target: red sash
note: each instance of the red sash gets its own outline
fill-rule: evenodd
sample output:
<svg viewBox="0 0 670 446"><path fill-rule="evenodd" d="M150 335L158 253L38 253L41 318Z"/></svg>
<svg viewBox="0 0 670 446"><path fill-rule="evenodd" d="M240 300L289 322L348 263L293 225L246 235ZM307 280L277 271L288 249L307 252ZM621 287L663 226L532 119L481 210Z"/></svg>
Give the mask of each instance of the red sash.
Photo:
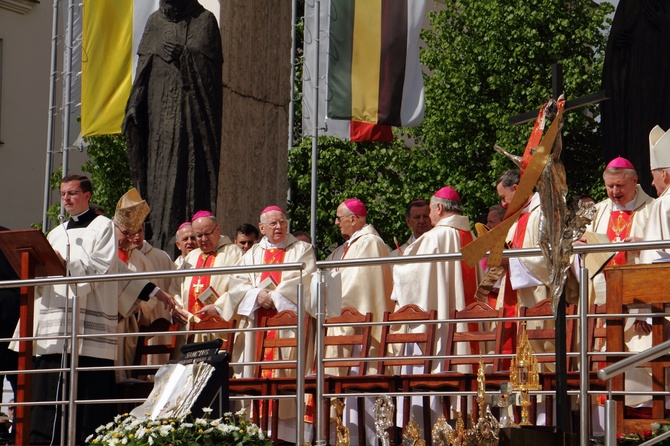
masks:
<svg viewBox="0 0 670 446"><path fill-rule="evenodd" d="M210 282L211 276L208 275L204 276L192 276L188 297L188 312L195 313L203 308L202 302L196 297L210 286ZM195 269L210 268L213 266L216 256L216 252L209 254L202 253L199 257Z"/></svg>
<svg viewBox="0 0 670 446"><path fill-rule="evenodd" d="M635 211L611 211L607 232L608 237L612 242L621 241L630 236L633 215ZM618 265L623 265L627 264L627 251L621 251L614 255L614 256L607 264L607 266Z"/></svg>

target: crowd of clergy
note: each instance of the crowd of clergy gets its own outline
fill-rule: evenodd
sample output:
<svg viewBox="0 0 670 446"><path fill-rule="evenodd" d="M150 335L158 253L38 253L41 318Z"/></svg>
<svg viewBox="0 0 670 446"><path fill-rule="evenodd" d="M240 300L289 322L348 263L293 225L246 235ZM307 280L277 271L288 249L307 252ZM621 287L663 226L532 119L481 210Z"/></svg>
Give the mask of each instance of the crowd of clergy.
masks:
<svg viewBox="0 0 670 446"><path fill-rule="evenodd" d="M216 315L226 320L236 319L238 328L254 327L260 318L285 310L297 310L298 283L308 290L317 263L314 248L304 233L289 234L287 217L280 207L271 205L261 211L257 228L251 224L241 224L233 240L222 233L216 216L204 209L176 229L175 242L180 254L176 260L144 240L143 223L151 209L134 188L122 197L112 218L98 217L90 206L90 186L82 187L87 180L76 177L64 179L60 189L63 203L72 218L51 232L48 238L73 275L133 271L193 270L193 275L177 278L160 277L134 285L120 284L114 292L121 296L118 305L99 299L111 290L96 286L78 285L79 297L85 297L83 332L95 333L93 318L108 313L115 327L106 331L132 332L158 318L167 318L187 329L192 321ZM327 281L337 281L336 296L329 296L329 306L335 300L337 308L352 307L362 313L372 313L374 322L382 321L383 313L413 303L425 310L437 310L437 319L448 319L452 310L461 310L473 302L486 266L485 259L473 268L460 261L374 265L338 268L327 273ZM408 204L404 218L412 233L407 241L390 249L367 219L370 209L358 198L345 199L337 208L333 218L345 241L332 252L327 260L341 260L448 253L457 253L475 238L470 219L463 213L459 193L449 185L437 190L427 201L418 199ZM596 204L596 215L587 230L614 243L670 239L670 136L657 126L649 134L651 169L658 199L650 198L639 185L636 168L622 156L610 161L602 175L608 199ZM505 307L505 314L514 317L521 306L529 307L549 297L548 272L543 257L510 258L486 302L494 308ZM64 334L66 286L46 287L36 308L35 335ZM512 248L537 247L540 221L540 196L534 192L527 201L518 220L507 233L507 244ZM79 354L125 365L132 363L136 341L132 336L115 339L84 338ZM521 180L518 169L503 173L495 187L502 202L491 207L485 220L490 228L501 222ZM255 361L257 332L239 331L234 343L232 358L234 377L252 377L253 366L239 366L235 364ZM304 270L211 275L201 270L212 267L263 265L302 262ZM626 327L628 349L638 351L651 345L649 321L630 319ZM664 254L655 250L617 252L606 264L650 263ZM291 439L296 417L289 400L281 400L279 438ZM604 303L606 283L601 272L590 281L590 300L599 304ZM62 340L37 340L36 355L61 354ZM627 389L650 389L649 375L641 368L639 376L627 373ZM445 354L446 323L438 325L434 355ZM373 326L369 357L379 357L381 326ZM644 406L651 398L640 395L627 399L629 406ZM108 265L119 263L120 267L96 269L103 261L89 254L98 252L106 256ZM308 314L315 316L314 299L306 292L305 305ZM507 337L502 353L514 353L514 336ZM371 418L368 423L368 443L374 440L374 424ZM550 342L533 346L537 352L554 348ZM128 379L127 371L116 370L116 382ZM332 348L325 355L342 355L342 349ZM441 371L442 361L434 361L434 372ZM345 414L345 422L355 423L355 416ZM586 236L578 244L592 241ZM70 251L65 258L65 241ZM376 373L372 364L367 372ZM348 327L333 329L347 332Z"/></svg>

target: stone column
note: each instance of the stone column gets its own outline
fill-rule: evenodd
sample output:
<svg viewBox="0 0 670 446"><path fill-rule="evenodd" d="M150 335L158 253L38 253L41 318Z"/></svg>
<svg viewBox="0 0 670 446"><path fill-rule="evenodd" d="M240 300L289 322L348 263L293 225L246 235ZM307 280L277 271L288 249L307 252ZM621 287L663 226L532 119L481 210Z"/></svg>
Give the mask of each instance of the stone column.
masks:
<svg viewBox="0 0 670 446"><path fill-rule="evenodd" d="M288 111L290 96L291 0L221 0L221 22L223 45L223 124L217 207L217 212L224 234L234 237L235 228L245 222L257 225L260 211L269 204L275 204L285 208L287 199Z"/></svg>

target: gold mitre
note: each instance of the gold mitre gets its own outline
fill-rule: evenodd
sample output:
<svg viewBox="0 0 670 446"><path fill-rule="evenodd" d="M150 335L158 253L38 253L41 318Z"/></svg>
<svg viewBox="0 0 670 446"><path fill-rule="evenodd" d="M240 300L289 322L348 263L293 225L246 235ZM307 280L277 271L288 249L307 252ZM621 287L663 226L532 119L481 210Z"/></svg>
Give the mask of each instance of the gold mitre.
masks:
<svg viewBox="0 0 670 446"><path fill-rule="evenodd" d="M114 223L123 228L130 231L135 231L139 230L142 224L149 213L150 209L146 201L142 199L137 189L133 188L123 195L119 201L118 201L113 219Z"/></svg>
<svg viewBox="0 0 670 446"><path fill-rule="evenodd" d="M657 125L651 130L649 135L650 163L651 170L662 168L670 168L670 132L667 132Z"/></svg>

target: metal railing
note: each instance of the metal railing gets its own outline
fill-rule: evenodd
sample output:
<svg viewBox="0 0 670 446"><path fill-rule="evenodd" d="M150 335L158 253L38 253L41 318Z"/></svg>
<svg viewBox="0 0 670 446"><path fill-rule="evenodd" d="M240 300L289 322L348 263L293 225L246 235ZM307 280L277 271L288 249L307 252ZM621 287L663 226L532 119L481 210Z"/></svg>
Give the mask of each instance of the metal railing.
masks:
<svg viewBox="0 0 670 446"><path fill-rule="evenodd" d="M22 286L38 286L135 279L182 278L193 274L192 270L179 270L136 273L34 279L28 280L0 281L0 288L10 288ZM403 257L396 257L316 262L317 272L330 269L389 264L419 263L463 260L460 253ZM303 430L305 372L305 346L299 342L297 352L296 395L271 396L274 398L295 398L297 411L296 422L297 444L302 444ZM199 271L201 275L233 274L277 271L300 270L304 279L309 280L304 274L304 265L299 263L215 268ZM580 445L585 446L589 444L589 420L588 397L602 392L588 391L588 371L582 367L580 378L582 384L578 392L570 391L571 395L578 395L580 404ZM579 314L580 340L586 340L587 318L592 317L604 318L621 317L641 317L645 314L588 315L587 286L588 270L580 268L580 309ZM652 350L634 356L625 352L607 352L607 356L627 356L623 360L600 371L600 379L608 379L628 369L649 361ZM325 325L325 287L323 280L317 284L316 305L320 309L315 316L316 323L316 358L324 358L322 332ZM49 405L68 406L68 412L76 415L77 405L96 404L89 401L78 400L71 386L67 400L52 402L17 402L16 406ZM317 411L315 419L315 444L325 444L324 424L329 418L323 411L323 404L316 404ZM316 361L316 402L338 395L324 393L325 374L322 361ZM617 245L617 250L657 249L670 247L669 241L629 243ZM591 252L612 252L612 244L574 246L574 254L581 255ZM77 372L84 370L91 371L106 368L76 368L76 355L72 355L70 367L47 370L58 372L69 372L72 382L76 382ZM539 248L507 250L502 254L504 258L542 255ZM302 283L298 287L297 309L299 322L304 320L305 304ZM595 354L587 351L587 342L581 341L579 354L580 364L587 364L588 355ZM73 336L58 336L50 339L70 339L75 345L78 338L95 335L78 335L76 329ZM411 395L451 395L455 392L412 392ZM74 426L69 425L65 444L73 444ZM616 425L608 424L606 438L616 437ZM299 323L296 327L298 339L305 339L304 325ZM659 356L668 351L664 343L653 349ZM6 374L27 374L42 373L46 371L24 371L6 372ZM141 400L129 400L118 399L95 402L140 402ZM38 337L25 337L13 339L22 342L35 341ZM231 365L236 366L255 365L259 363L250 361ZM206 331L179 331L180 336ZM236 332L261 330L262 328L235 329ZM230 398L232 400L262 398L266 396ZM115 366L107 369L132 369L132 366ZM118 337L139 335L135 333L118 333ZM453 323L453 320L445 319L430 323ZM407 396L402 392L393 392L392 396ZM667 392L650 392L644 394L670 394ZM352 397L372 394L345 394ZM536 391L538 395L552 393L544 391ZM367 358L369 362L380 358ZM446 359L443 355L434 359ZM610 389L609 394L617 394ZM520 318L505 318L509 320ZM624 391L619 394L628 394Z"/></svg>

